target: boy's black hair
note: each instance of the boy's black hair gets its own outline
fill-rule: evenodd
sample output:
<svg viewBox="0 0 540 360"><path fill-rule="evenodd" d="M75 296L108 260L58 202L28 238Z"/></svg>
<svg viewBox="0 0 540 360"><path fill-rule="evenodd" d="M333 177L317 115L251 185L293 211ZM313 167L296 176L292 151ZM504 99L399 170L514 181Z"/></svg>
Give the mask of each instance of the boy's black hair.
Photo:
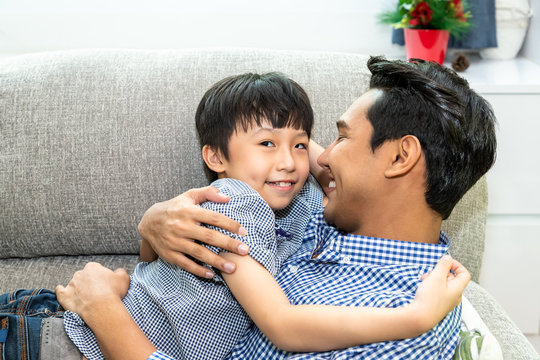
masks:
<svg viewBox="0 0 540 360"><path fill-rule="evenodd" d="M366 113L374 129L371 145L373 151L387 140L398 139L406 135L414 135L419 139L426 161L426 201L431 208L446 219L462 196L490 169L495 160L496 148L495 125L496 121L492 108L488 102L469 88L468 82L459 76L452 70L435 63L414 59L410 62L398 61L389 61L381 57L372 57L368 62L368 67L372 74L370 88L382 89L382 95L377 98Z"/></svg>
<svg viewBox="0 0 540 360"><path fill-rule="evenodd" d="M228 148L229 140L234 132L240 127L246 132L253 124L260 126L263 121L269 121L274 128L292 127L306 131L310 138L314 118L313 111L308 96L301 86L281 73L271 72L272 73L260 74L250 73L228 77L216 83L205 93L198 106L195 117L197 130L201 147L208 145L220 152L228 160ZM206 167L207 174L211 180L216 180L217 174Z"/></svg>

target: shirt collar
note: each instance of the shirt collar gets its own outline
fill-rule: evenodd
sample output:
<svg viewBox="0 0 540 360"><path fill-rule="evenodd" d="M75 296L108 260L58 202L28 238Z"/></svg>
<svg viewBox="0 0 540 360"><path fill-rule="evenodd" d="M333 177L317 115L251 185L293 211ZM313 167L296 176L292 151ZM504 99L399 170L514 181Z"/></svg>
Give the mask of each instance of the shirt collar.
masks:
<svg viewBox="0 0 540 360"><path fill-rule="evenodd" d="M355 265L409 265L427 267L434 267L439 259L444 255L448 253L448 248L450 244L450 238L442 231L440 232L439 243L435 244L404 241L370 237L359 235L343 233L324 222L323 227L328 227L323 231L319 231L318 248L317 252L321 252L314 260L325 262L336 262Z"/></svg>

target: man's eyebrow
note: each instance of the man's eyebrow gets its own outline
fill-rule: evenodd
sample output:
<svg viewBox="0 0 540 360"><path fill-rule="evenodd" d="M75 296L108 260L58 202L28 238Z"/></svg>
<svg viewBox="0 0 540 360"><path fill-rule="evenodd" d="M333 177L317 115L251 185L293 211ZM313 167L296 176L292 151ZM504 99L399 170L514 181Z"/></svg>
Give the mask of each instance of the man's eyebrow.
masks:
<svg viewBox="0 0 540 360"><path fill-rule="evenodd" d="M350 128L350 127L345 121L340 119L341 120L336 121L337 128L340 130L349 130Z"/></svg>

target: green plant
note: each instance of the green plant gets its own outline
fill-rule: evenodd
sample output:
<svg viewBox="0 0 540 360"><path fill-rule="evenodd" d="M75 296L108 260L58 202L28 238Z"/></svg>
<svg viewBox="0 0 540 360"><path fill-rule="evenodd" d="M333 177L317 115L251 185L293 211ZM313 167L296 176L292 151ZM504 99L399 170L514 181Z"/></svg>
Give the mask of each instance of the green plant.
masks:
<svg viewBox="0 0 540 360"><path fill-rule="evenodd" d="M429 29L437 29L446 30L455 37L459 37L468 31L471 25L470 20L472 16L470 11L468 2L464 0L398 0L397 8L393 11L388 11L380 14L379 19L381 23L388 24L396 28Z"/></svg>

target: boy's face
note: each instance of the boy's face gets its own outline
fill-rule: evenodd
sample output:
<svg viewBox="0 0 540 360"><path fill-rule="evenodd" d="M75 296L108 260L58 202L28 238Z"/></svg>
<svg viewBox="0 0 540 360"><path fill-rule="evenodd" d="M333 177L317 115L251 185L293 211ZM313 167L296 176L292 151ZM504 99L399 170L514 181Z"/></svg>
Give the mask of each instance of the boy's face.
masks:
<svg viewBox="0 0 540 360"><path fill-rule="evenodd" d="M278 210L287 206L303 186L309 173L308 146L309 139L305 131L300 129L295 129L291 127L280 128L273 128L269 122L263 122L261 127L255 123L245 132L240 126L231 136L228 149L229 157L228 161L221 156L224 171L219 173L218 177L234 178L245 182L257 191L273 210Z"/></svg>

